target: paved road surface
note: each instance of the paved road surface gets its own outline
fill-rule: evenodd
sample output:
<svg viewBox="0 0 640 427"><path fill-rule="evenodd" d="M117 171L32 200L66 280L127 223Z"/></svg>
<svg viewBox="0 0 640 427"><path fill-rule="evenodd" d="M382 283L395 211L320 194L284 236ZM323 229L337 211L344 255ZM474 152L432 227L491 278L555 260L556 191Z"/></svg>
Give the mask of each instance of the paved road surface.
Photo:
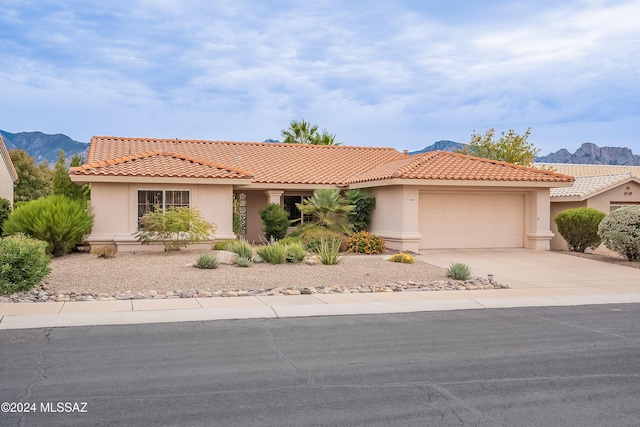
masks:
<svg viewBox="0 0 640 427"><path fill-rule="evenodd" d="M0 403L29 404L34 413L0 413L0 425L51 426L95 425L122 426L178 425L183 426L314 426L424 426L429 425L518 426L640 426L640 304L573 307L477 310L404 314L223 321L0 331Z"/></svg>

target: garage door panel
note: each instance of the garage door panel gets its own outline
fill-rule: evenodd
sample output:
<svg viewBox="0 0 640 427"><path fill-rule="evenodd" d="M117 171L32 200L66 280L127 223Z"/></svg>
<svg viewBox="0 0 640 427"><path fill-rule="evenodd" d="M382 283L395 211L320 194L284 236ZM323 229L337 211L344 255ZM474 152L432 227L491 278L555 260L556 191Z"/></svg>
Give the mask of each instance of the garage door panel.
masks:
<svg viewBox="0 0 640 427"><path fill-rule="evenodd" d="M443 248L478 248L501 247L523 247L524 229L523 219L524 207L524 196L517 194L503 194L453 193L449 194L437 193L420 193L420 231L423 236L420 247L426 249Z"/></svg>

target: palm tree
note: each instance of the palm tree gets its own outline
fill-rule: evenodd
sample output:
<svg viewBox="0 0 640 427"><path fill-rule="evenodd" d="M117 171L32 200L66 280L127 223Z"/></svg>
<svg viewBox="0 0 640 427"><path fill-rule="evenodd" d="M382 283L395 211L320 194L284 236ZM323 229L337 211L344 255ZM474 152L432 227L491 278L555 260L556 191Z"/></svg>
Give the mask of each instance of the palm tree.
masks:
<svg viewBox="0 0 640 427"><path fill-rule="evenodd" d="M335 135L328 133L324 128L321 134L318 131L318 125L312 125L304 120L298 121L294 120L290 122L289 129L281 131L281 133L284 138L284 143L295 144L326 145L341 145L335 142Z"/></svg>
<svg viewBox="0 0 640 427"><path fill-rule="evenodd" d="M345 234L349 234L351 229L351 225L348 221L348 215L356 206L350 205L346 199L335 189L316 189L312 197L304 199L302 203L297 203L296 206L303 214L308 214L313 216L315 221L310 225L325 227Z"/></svg>

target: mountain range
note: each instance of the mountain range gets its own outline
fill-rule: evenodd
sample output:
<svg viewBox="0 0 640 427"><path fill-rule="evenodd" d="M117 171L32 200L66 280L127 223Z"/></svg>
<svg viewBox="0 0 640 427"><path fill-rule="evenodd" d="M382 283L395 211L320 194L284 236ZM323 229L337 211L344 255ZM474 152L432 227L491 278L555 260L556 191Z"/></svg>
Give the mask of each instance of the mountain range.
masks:
<svg viewBox="0 0 640 427"><path fill-rule="evenodd" d="M631 149L623 147L600 147L592 143L585 143L573 153L564 148L544 156L538 157L534 160L539 163L558 163L581 164L597 164L610 165L633 166L640 166L640 155L634 155ZM418 154L437 150L454 152L463 147L463 144L457 142L446 140L441 140L418 151L411 152L408 154Z"/></svg>
<svg viewBox="0 0 640 427"><path fill-rule="evenodd" d="M74 140L64 134L47 134L40 132L28 132L12 133L0 130L2 136L8 149L18 148L24 150L39 163L45 161L52 165L57 161L60 149L65 150L65 155L68 159L77 153L85 159L89 145L86 143ZM599 164L640 166L640 155L634 155L631 149L622 147L600 147L592 143L585 143L573 153L564 148L545 156L538 157L535 162L548 163ZM463 147L464 144L448 140L441 140L418 151L413 151L408 154L418 154L437 150L453 152Z"/></svg>
<svg viewBox="0 0 640 427"><path fill-rule="evenodd" d="M52 165L57 161L60 149L64 150L66 159L70 159L73 155L78 154L86 159L89 144L74 140L67 136L62 134L47 134L40 132L28 132L12 133L1 130L0 131L8 151L15 148L24 150L39 163L45 161Z"/></svg>

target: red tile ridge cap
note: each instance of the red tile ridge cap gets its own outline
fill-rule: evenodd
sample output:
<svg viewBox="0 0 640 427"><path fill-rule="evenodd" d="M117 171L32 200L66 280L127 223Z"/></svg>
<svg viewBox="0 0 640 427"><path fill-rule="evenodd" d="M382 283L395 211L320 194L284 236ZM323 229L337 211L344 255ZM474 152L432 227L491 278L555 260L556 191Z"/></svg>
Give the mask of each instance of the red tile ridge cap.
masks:
<svg viewBox="0 0 640 427"><path fill-rule="evenodd" d="M400 156L404 154L393 147L358 146L352 145L322 145L275 142L230 141L226 140L214 140L167 138L122 137L112 136L93 136L91 140L91 146L93 146L93 142L98 140L129 141L149 141L173 143L191 143L214 144L243 145L272 146L303 147L314 149L344 149L393 151L397 152Z"/></svg>

